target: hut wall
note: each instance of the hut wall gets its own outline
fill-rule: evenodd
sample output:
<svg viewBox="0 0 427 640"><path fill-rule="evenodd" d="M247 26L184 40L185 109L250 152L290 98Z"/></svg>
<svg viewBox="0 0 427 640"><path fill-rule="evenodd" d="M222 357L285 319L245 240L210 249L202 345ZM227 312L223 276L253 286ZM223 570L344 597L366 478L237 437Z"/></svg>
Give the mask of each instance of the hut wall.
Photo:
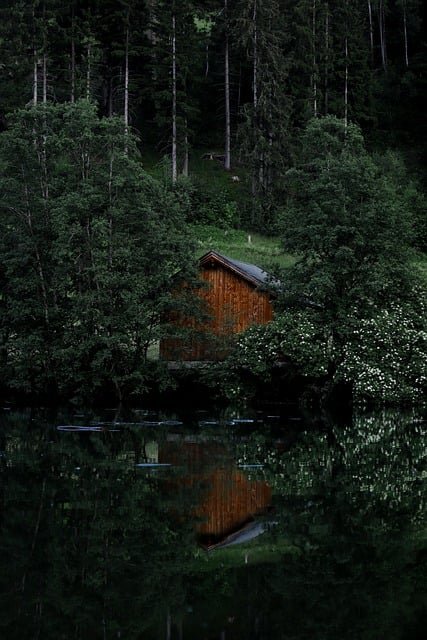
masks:
<svg viewBox="0 0 427 640"><path fill-rule="evenodd" d="M195 327L205 335L193 339L192 344L185 346L181 340L165 340L161 342L160 353L163 360L180 360L193 361L222 359L227 353L227 337L243 331L251 325L256 324L264 324L272 320L273 310L270 296L267 292L258 290L256 286L217 262L202 266L199 277L206 282L207 287L200 290L199 294L206 304L206 310L211 318L203 327ZM179 322L180 326L189 326L189 321L184 319Z"/></svg>

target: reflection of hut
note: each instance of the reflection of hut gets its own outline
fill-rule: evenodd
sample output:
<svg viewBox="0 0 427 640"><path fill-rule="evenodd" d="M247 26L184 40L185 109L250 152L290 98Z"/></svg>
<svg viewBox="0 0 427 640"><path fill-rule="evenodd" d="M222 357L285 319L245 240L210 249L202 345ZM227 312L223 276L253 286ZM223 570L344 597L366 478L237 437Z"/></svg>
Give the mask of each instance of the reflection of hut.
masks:
<svg viewBox="0 0 427 640"><path fill-rule="evenodd" d="M256 515L266 511L271 503L271 490L265 481L248 478L247 474L235 467L233 460L227 453L225 448L217 442L167 442L160 447L159 462L185 465L188 473L184 481L192 483L197 482L204 486L201 502L196 508L194 515L199 522L197 529L200 542L207 546L218 544L247 525Z"/></svg>
<svg viewBox="0 0 427 640"><path fill-rule="evenodd" d="M254 324L265 324L273 318L272 295L265 289L269 279L268 274L257 266L241 262L222 255L211 250L199 259L199 276L208 286L199 290L199 295L206 303L207 311L211 318L204 326L199 327L201 334L205 333L189 346L178 340L164 339L160 345L160 357L165 360L187 361L216 360L223 358L226 354L224 347L227 337L240 332ZM188 317L175 320L176 326L189 327ZM212 342L212 335L217 338Z"/></svg>

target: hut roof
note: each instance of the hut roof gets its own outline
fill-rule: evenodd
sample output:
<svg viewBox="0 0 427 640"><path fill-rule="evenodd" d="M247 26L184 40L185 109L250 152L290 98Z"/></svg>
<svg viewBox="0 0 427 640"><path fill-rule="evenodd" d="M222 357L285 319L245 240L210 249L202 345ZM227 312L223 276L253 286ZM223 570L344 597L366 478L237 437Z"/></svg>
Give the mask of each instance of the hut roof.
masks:
<svg viewBox="0 0 427 640"><path fill-rule="evenodd" d="M255 265L239 261L223 255L215 251L211 250L200 258L199 262L201 266L213 261L217 262L239 275L256 286L271 284L272 280L270 275L259 267Z"/></svg>

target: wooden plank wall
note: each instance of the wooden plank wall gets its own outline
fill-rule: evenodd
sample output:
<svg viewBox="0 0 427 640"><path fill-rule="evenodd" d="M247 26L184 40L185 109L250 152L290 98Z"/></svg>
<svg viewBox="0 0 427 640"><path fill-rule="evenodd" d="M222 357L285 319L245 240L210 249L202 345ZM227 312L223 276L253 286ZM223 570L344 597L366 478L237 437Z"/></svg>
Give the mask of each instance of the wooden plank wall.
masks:
<svg viewBox="0 0 427 640"><path fill-rule="evenodd" d="M201 289L199 295L205 301L207 310L212 319L202 327L197 327L198 330L206 332L206 337L194 339L191 345L184 347L182 341L176 340L163 340L160 347L161 358L167 360L181 360L190 361L222 359L226 354L227 337L244 330L253 324L264 324L272 320L273 310L270 295L218 263L206 265L200 270L200 278L206 282L207 288ZM189 326L188 318L180 321L180 326ZM217 340L209 340L209 334L216 336Z"/></svg>

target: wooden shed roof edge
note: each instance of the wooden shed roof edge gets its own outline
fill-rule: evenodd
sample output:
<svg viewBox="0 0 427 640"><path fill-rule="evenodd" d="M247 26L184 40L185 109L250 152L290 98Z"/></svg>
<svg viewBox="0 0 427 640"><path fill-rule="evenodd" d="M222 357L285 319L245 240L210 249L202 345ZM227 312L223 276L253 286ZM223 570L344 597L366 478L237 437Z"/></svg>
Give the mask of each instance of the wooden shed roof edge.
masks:
<svg viewBox="0 0 427 640"><path fill-rule="evenodd" d="M216 251L211 250L200 257L199 264L202 266L213 259L232 271L239 275L256 286L272 284L274 281L270 275L259 267L252 264L239 261L223 255Z"/></svg>

